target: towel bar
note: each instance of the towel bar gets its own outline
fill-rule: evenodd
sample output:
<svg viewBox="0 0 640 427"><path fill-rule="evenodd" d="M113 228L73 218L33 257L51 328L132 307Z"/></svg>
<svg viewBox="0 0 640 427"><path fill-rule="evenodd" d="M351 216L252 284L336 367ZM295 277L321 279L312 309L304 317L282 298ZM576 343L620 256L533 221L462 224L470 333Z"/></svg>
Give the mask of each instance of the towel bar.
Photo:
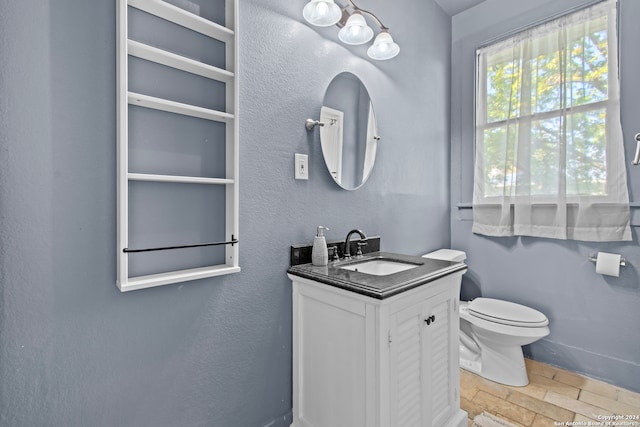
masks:
<svg viewBox="0 0 640 427"><path fill-rule="evenodd" d="M135 253L156 251L177 249L192 248L209 246L228 245L233 245L239 242L232 234L232 240L224 242L214 242L197 244L176 246L160 247L153 248L135 249L124 248L122 252L129 253Z"/></svg>

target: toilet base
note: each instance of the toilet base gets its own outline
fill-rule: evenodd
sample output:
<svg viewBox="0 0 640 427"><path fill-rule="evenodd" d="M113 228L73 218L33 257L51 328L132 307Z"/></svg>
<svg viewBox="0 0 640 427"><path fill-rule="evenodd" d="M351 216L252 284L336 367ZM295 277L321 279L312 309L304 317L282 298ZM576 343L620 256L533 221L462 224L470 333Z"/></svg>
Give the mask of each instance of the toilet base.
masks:
<svg viewBox="0 0 640 427"><path fill-rule="evenodd" d="M471 351L465 345L461 343L459 347L460 361L460 367L473 373L480 374L481 370L481 362L479 356ZM462 338L462 332L461 335Z"/></svg>
<svg viewBox="0 0 640 427"><path fill-rule="evenodd" d="M460 367L466 370L477 374L480 375L481 369L481 367L480 362L475 362L461 359L460 362Z"/></svg>
<svg viewBox="0 0 640 427"><path fill-rule="evenodd" d="M529 382L523 355L521 347L502 347L495 349L481 345L480 357L470 352L462 345L460 345L460 367L466 370L477 374L492 381L511 386L526 386Z"/></svg>

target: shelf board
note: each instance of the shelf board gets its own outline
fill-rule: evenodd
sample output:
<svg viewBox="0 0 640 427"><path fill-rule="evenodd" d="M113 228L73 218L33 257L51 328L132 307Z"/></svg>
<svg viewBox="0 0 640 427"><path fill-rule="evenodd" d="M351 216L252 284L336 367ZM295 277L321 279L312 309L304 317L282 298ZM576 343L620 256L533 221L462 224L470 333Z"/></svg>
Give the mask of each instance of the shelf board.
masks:
<svg viewBox="0 0 640 427"><path fill-rule="evenodd" d="M220 25L180 8L160 0L128 0L128 5L153 15L207 36L226 43L232 42L234 37L234 31L224 26Z"/></svg>
<svg viewBox="0 0 640 427"><path fill-rule="evenodd" d="M137 181L158 182L184 183L191 184L209 184L220 185L233 184L235 180L231 179L212 178L200 177L184 176L168 175L152 174L132 173L128 173L127 176L129 180Z"/></svg>
<svg viewBox="0 0 640 427"><path fill-rule="evenodd" d="M230 82L234 77L234 73L220 68L216 67L188 58L132 40L128 40L127 44L128 54L143 59L204 77L222 82Z"/></svg>
<svg viewBox="0 0 640 427"><path fill-rule="evenodd" d="M155 97L131 92L127 92L127 99L129 104L152 109L184 115L190 116L203 119L227 123L234 119L234 115L228 113L177 102Z"/></svg>
<svg viewBox="0 0 640 427"><path fill-rule="evenodd" d="M117 282L117 285L121 292L125 292L176 283L235 273L241 271L240 267L229 266L225 264L213 266L174 271L169 272L128 278L126 283Z"/></svg>

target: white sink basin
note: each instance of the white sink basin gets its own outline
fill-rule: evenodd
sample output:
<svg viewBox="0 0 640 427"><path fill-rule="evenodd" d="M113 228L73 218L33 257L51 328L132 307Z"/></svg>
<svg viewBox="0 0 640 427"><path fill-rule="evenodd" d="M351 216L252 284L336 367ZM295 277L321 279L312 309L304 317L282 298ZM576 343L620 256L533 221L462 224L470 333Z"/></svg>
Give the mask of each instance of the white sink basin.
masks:
<svg viewBox="0 0 640 427"><path fill-rule="evenodd" d="M381 276L388 275L411 269L420 266L417 264L413 264L387 259L371 259L373 260L368 260L357 263L350 264L340 267L340 268L352 271L373 275Z"/></svg>

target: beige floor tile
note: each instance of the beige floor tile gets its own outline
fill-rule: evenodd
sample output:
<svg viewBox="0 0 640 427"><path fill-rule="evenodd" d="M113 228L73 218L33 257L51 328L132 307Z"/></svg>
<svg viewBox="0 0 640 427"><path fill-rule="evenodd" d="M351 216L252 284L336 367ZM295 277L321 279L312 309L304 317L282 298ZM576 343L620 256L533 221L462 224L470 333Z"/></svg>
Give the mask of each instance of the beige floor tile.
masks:
<svg viewBox="0 0 640 427"><path fill-rule="evenodd" d="M577 399L580 389L570 385L551 379L547 377L534 374L529 375L530 385L535 385L539 389L544 390L545 395L547 391L553 391L559 394L562 394L572 398ZM543 399L544 395L540 398Z"/></svg>
<svg viewBox="0 0 640 427"><path fill-rule="evenodd" d="M532 424L531 423L531 427L555 427L554 423L558 421L559 420L549 418L544 416L545 415L537 414L536 415ZM571 420L560 420L563 421L573 421Z"/></svg>
<svg viewBox="0 0 640 427"><path fill-rule="evenodd" d="M597 421L596 419L582 415L583 414L576 414L573 420L574 422L587 423Z"/></svg>
<svg viewBox="0 0 640 427"><path fill-rule="evenodd" d="M613 412L603 409L581 401L569 398L569 397L550 391L545 397L545 401L579 414L586 416L593 419L598 419L598 415L613 415Z"/></svg>
<svg viewBox="0 0 640 427"><path fill-rule="evenodd" d="M584 383L586 379L582 376L578 374L560 369L558 369L554 375L553 379L559 382L570 385L577 388L581 388Z"/></svg>
<svg viewBox="0 0 640 427"><path fill-rule="evenodd" d="M529 427L528 425L524 425L515 420L510 419L509 417L504 415L500 413L499 413L495 415L497 416L497 417L506 421L516 427Z"/></svg>
<svg viewBox="0 0 640 427"><path fill-rule="evenodd" d="M460 392L460 397L461 399L465 399L471 401L475 396L479 390L475 387L468 387L462 386Z"/></svg>
<svg viewBox="0 0 640 427"><path fill-rule="evenodd" d="M530 385L526 387L514 387L514 391L528 396L534 399L543 400L545 395L547 391L539 387Z"/></svg>
<svg viewBox="0 0 640 427"><path fill-rule="evenodd" d="M598 416L609 415L640 415L640 394L626 390L555 367L526 359L527 369L530 381L529 385L522 387L510 387L490 381L468 371L461 370L461 408L469 413L469 427L472 427L474 417L484 412L490 413L518 426L531 427L559 427L556 423L577 422L586 423L604 421Z"/></svg>
<svg viewBox="0 0 640 427"><path fill-rule="evenodd" d="M478 390L484 391L500 398L505 399L509 393L509 387L486 379L467 371L461 369L461 388L474 388Z"/></svg>
<svg viewBox="0 0 640 427"><path fill-rule="evenodd" d="M476 416L482 413L485 409L480 405L472 401L467 400L461 398L460 403L461 409L467 412L469 418L473 420Z"/></svg>
<svg viewBox="0 0 640 427"><path fill-rule="evenodd" d="M619 389L618 392L618 401L626 404L631 405L637 408L640 408L640 393L631 392L631 391Z"/></svg>
<svg viewBox="0 0 640 427"><path fill-rule="evenodd" d="M544 401L536 399L524 394L516 392L512 392L507 398L507 401L514 403L517 405L557 421L563 421L572 420L575 414L574 412L569 410Z"/></svg>
<svg viewBox="0 0 640 427"><path fill-rule="evenodd" d="M612 411L618 415L640 415L640 408L635 407L619 401L613 400L586 390L582 390L580 394L579 400L588 403L597 407Z"/></svg>
<svg viewBox="0 0 640 427"><path fill-rule="evenodd" d="M532 380L532 375L530 375L529 378L530 381L528 385L523 387L509 386L510 391L524 394L536 399L543 400L544 396L548 390L542 387L537 383ZM544 378L543 376L539 378Z"/></svg>
<svg viewBox="0 0 640 427"><path fill-rule="evenodd" d="M554 367L550 365L541 363L530 359L525 359L526 368L529 375L534 374L538 375L552 379L557 372L559 368Z"/></svg>
<svg viewBox="0 0 640 427"><path fill-rule="evenodd" d="M554 378L556 381L573 386L580 389L590 391L605 397L607 397L615 400L618 394L617 392L617 388L609 384L574 373L562 370L558 370Z"/></svg>
<svg viewBox="0 0 640 427"><path fill-rule="evenodd" d="M535 416L535 412L515 404L507 402L503 399L499 398L494 395L481 390L476 395L472 401L484 408L488 411L497 415L500 414L516 422L527 426L531 424Z"/></svg>
<svg viewBox="0 0 640 427"><path fill-rule="evenodd" d="M473 374L461 369L460 372L460 383L461 381L460 396L462 398L471 401L475 395L479 390L478 386L477 388L478 381Z"/></svg>

